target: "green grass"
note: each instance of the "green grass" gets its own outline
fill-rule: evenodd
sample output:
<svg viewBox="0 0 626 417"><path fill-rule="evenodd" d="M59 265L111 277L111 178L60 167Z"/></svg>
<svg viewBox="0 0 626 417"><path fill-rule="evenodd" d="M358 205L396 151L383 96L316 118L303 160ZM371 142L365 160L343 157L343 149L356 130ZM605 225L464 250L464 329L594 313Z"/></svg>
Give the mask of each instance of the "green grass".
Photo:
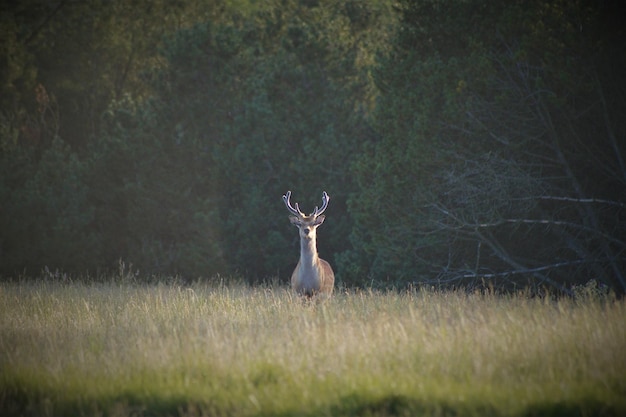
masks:
<svg viewBox="0 0 626 417"><path fill-rule="evenodd" d="M554 416L626 416L626 304L621 301L592 295L575 300L548 301L519 295L501 296L430 291L410 293L365 292L338 294L325 304L311 305L302 302L285 289L195 284L191 286L159 285L54 283L41 281L0 284L0 416L44 415L127 416L133 415L282 416L359 415Z"/></svg>

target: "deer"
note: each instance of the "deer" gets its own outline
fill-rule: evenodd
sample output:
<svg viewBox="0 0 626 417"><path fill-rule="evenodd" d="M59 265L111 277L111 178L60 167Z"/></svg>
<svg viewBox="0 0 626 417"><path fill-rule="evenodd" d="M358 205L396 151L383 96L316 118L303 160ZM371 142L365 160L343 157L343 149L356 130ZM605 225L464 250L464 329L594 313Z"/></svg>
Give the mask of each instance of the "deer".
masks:
<svg viewBox="0 0 626 417"><path fill-rule="evenodd" d="M334 273L329 263L318 256L316 241L316 230L324 221L326 217L322 214L326 209L329 202L329 195L323 190L321 208L315 207L314 211L308 216L301 211L297 202L293 207L290 201L291 191L287 191L282 197L288 211L293 215L289 217L291 223L299 228L300 244L300 259L291 276L291 287L298 295L310 298L318 296L327 298L331 296L334 288Z"/></svg>

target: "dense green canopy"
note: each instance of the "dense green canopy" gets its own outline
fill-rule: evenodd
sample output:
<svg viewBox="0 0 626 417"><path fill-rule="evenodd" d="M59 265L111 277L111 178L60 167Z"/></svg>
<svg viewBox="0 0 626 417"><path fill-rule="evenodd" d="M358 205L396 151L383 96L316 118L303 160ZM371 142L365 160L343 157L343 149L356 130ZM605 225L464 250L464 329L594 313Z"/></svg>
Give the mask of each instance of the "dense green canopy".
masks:
<svg viewBox="0 0 626 417"><path fill-rule="evenodd" d="M45 269L96 275L128 262L144 276L176 274L186 280L215 276L241 276L250 281L288 277L298 258L297 234L288 221L280 196L290 189L306 211L320 204L323 189L331 196L327 219L319 232L319 253L333 265L339 282L346 286L479 285L513 288L530 284L567 290L571 285L592 280L623 293L626 289L626 101L624 30L611 2L539 0L529 1L426 0L418 1L217 0L202 2L100 0L85 2L30 0L0 7L0 271L6 278Z"/></svg>

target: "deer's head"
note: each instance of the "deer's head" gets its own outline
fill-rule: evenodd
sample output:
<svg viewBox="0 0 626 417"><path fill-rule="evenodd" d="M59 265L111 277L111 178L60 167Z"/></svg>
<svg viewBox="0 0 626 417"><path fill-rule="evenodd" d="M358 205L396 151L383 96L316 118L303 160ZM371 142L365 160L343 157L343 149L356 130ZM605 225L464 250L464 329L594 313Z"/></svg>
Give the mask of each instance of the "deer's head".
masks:
<svg viewBox="0 0 626 417"><path fill-rule="evenodd" d="M290 203L291 191L288 191L282 198L292 216L289 217L291 223L298 227L299 231L300 237L308 240L315 239L317 227L322 224L325 218L322 214L328 206L329 198L328 194L324 191L322 197L322 201L323 203L321 208L315 207L315 210L310 215L306 215L301 211L300 211L298 203L295 203L295 207Z"/></svg>

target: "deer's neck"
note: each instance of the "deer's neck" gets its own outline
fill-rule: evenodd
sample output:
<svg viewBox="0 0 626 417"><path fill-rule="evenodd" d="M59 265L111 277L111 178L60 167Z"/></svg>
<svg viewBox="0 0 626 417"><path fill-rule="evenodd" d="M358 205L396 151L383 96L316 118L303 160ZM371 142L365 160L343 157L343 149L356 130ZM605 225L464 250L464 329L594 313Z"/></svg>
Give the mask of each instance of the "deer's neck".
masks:
<svg viewBox="0 0 626 417"><path fill-rule="evenodd" d="M295 277L295 286L300 293L309 294L320 290L324 280L323 275L322 265L318 256L315 237L311 239L301 238L301 251L299 263L297 269L297 273Z"/></svg>
<svg viewBox="0 0 626 417"><path fill-rule="evenodd" d="M309 239L301 238L301 246L300 263L303 268L312 268L318 263L319 259L316 247L316 239L314 238Z"/></svg>

